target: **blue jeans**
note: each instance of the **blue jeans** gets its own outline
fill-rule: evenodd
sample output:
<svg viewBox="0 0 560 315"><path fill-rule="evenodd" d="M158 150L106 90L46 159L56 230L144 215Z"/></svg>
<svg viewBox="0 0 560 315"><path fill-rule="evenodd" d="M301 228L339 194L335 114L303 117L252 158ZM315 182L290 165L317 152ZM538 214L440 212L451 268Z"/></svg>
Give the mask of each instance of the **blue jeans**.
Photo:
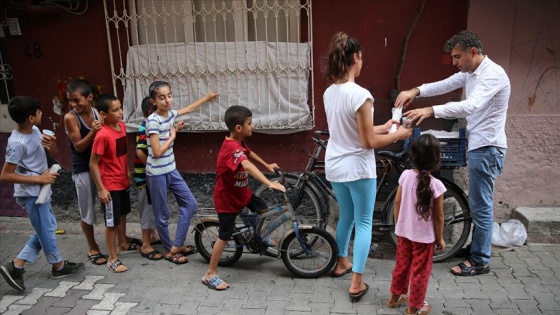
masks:
<svg viewBox="0 0 560 315"><path fill-rule="evenodd" d="M25 261L29 263L34 263L41 249L43 249L46 259L50 264L54 264L63 260L59 252L55 235L57 224L56 219L52 210L50 202L39 205L35 204L37 197L16 197L16 202L28 212L29 218L34 229L34 233L30 238L24 247L18 255L17 258Z"/></svg>
<svg viewBox="0 0 560 315"><path fill-rule="evenodd" d="M348 257L348 248L353 228L355 224L355 235L353 249L353 272L363 274L365 267L371 244L372 230L372 222L376 196L376 179L361 179L356 181L346 182L331 182L339 207L339 219L336 231L336 239L338 247L338 257Z"/></svg>
<svg viewBox="0 0 560 315"><path fill-rule="evenodd" d="M151 176L147 176L148 187L152 201L152 205L156 227L163 245L166 251L170 251L171 247L176 246L176 247L183 246L185 241L190 222L197 207L197 202L187 185L177 170L166 174ZM167 188L175 195L179 210L177 225L174 242L172 244L168 226L169 224L170 211L167 201Z"/></svg>
<svg viewBox="0 0 560 315"><path fill-rule="evenodd" d="M506 154L506 149L490 146L474 149L468 153L469 191L469 206L474 225L472 239L470 255L470 259L479 264L488 265L491 257L491 244L493 221L493 203L494 187L495 181L502 172Z"/></svg>

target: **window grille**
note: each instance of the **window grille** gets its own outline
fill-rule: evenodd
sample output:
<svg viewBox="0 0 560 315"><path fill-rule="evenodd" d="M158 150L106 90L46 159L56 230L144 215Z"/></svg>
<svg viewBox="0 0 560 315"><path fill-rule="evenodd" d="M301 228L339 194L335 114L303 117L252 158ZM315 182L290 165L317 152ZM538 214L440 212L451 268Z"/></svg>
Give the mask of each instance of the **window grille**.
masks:
<svg viewBox="0 0 560 315"><path fill-rule="evenodd" d="M14 96L13 89L13 75L11 66L7 62L4 58L6 54L6 50L4 45L4 41L0 40L0 132L11 132L17 126L15 122L10 118L8 111L8 104L10 99Z"/></svg>
<svg viewBox="0 0 560 315"><path fill-rule="evenodd" d="M314 113L312 63L311 0L104 0L108 40L110 51L114 93L123 100L125 122L130 127L136 127L143 119L140 107L141 100L147 95L149 83L159 79L167 81L171 84L175 109L186 106L204 95L210 90L220 93L219 101L203 105L186 117L187 130L194 131L224 130L223 114L227 108L233 105L245 105L253 111L253 123L257 131L277 133L290 132L312 129L314 125Z"/></svg>

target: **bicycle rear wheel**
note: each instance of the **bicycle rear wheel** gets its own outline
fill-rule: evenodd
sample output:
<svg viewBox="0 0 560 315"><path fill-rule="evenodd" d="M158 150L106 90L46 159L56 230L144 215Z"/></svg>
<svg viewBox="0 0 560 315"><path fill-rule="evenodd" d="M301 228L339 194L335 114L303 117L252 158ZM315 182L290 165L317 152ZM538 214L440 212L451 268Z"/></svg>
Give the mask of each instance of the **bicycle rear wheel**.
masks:
<svg viewBox="0 0 560 315"><path fill-rule="evenodd" d="M197 249L202 257L209 262L212 256L214 244L218 240L219 230L219 222L204 222L199 224L194 228L196 229L194 239ZM243 246L231 239L225 243L227 244L223 250L218 263L219 266L230 266L239 260L243 252Z"/></svg>
<svg viewBox="0 0 560 315"><path fill-rule="evenodd" d="M325 230L315 227L310 228L299 228L300 238L298 238L295 231L288 235L282 244L281 249L281 258L287 269L299 277L306 278L316 278L321 276L330 271L336 263L337 255L337 247L336 242L333 236Z"/></svg>
<svg viewBox="0 0 560 315"><path fill-rule="evenodd" d="M446 245L446 249L442 251L434 251L433 262L442 262L454 256L458 251L462 249L470 236L472 219L470 218L468 204L466 199L462 190L454 184L442 178L442 181L447 190L444 195L444 226L443 235ZM387 222L393 226L391 233L391 240L396 246L397 242L397 237L394 231L394 213L393 208L396 189L388 197L383 208L385 213L387 213Z"/></svg>

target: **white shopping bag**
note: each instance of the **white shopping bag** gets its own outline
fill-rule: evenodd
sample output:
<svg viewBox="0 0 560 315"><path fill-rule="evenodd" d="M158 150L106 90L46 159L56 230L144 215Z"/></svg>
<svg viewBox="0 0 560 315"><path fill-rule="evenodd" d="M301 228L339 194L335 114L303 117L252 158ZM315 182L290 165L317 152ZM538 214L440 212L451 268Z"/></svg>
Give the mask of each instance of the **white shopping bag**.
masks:
<svg viewBox="0 0 560 315"><path fill-rule="evenodd" d="M498 225L497 221L493 223L492 242L493 245L504 247L521 246L524 244L527 238L527 232L525 227L523 223L515 219L511 219Z"/></svg>

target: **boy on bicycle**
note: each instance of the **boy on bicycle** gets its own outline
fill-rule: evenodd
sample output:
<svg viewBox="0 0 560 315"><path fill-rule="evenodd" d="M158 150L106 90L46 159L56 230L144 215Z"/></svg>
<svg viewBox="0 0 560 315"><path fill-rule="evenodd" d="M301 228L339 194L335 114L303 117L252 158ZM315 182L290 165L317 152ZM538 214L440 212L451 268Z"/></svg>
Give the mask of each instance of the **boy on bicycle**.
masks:
<svg viewBox="0 0 560 315"><path fill-rule="evenodd" d="M266 202L254 195L248 186L249 174L270 188L285 192L285 188L282 184L268 180L265 176L249 159L257 162L272 172L278 167L276 163L268 164L248 147L244 139L252 135L253 128L252 119L252 112L244 106L231 106L226 110L224 120L230 133L225 139L218 154L216 173L216 182L213 197L215 207L219 221L219 236L214 246L208 269L202 279L202 283L212 289L219 291L225 290L231 286L222 280L217 274L217 268L219 260L228 239L230 239L235 229L235 221L239 212L245 207L254 212L261 213L267 210Z"/></svg>

